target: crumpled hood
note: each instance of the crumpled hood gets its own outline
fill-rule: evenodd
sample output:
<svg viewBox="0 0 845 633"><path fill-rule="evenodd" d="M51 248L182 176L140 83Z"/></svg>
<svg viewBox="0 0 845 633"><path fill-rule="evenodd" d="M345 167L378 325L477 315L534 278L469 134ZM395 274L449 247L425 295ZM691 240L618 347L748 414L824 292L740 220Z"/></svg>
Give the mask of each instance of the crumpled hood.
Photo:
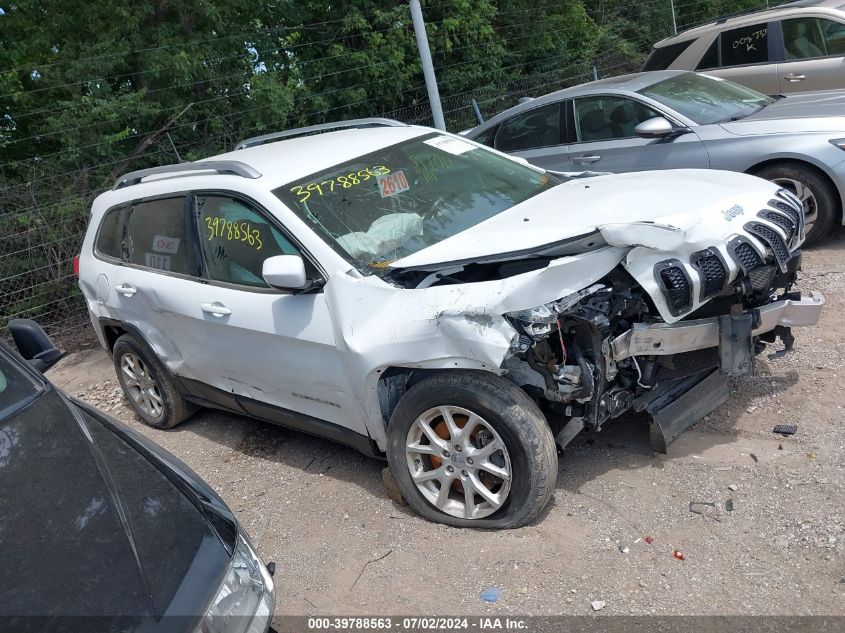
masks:
<svg viewBox="0 0 845 633"><path fill-rule="evenodd" d="M452 237L394 262L392 268L436 269L452 263L479 260L506 259L508 255L542 250L601 230L608 245L637 245L640 241L625 239L624 225L634 223L660 224L682 230L666 232L666 239L672 239L657 246L671 250L686 240L724 240L741 227L729 210L737 206L749 213L756 213L777 190L776 186L759 178L735 172L688 169L607 175L568 181Z"/></svg>
<svg viewBox="0 0 845 633"><path fill-rule="evenodd" d="M845 134L845 91L799 93L781 98L754 114L734 122L726 122L719 125L728 132L739 136L782 133L794 133L837 132Z"/></svg>

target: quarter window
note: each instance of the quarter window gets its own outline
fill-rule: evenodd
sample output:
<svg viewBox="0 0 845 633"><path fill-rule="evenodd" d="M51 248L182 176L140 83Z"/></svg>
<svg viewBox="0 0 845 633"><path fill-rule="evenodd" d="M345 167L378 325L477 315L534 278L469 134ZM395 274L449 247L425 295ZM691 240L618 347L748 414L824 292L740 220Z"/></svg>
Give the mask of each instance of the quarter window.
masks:
<svg viewBox="0 0 845 633"><path fill-rule="evenodd" d="M110 209L104 216L100 226L96 242L96 250L98 254L119 259L127 259L128 243L124 230L126 213L128 209L125 207Z"/></svg>
<svg viewBox="0 0 845 633"><path fill-rule="evenodd" d="M192 268L186 236L186 198L178 197L139 202L131 206L126 224L126 236L124 260L137 265L159 270L183 274L191 274Z"/></svg>
<svg viewBox="0 0 845 633"><path fill-rule="evenodd" d="M689 40L653 49L643 65L641 71L647 71L664 70L669 68L677 59L696 40Z"/></svg>
<svg viewBox="0 0 845 633"><path fill-rule="evenodd" d="M262 276L263 260L278 255L301 255L298 249L260 214L241 201L230 197L214 195L196 195L195 211L199 226L199 234L206 265L207 277L215 281L255 287L268 287Z"/></svg>
<svg viewBox="0 0 845 633"><path fill-rule="evenodd" d="M553 146L561 144L560 119L560 103L556 103L530 110L515 116L505 121L501 124L495 137L495 148L501 151L510 152Z"/></svg>
<svg viewBox="0 0 845 633"><path fill-rule="evenodd" d="M662 115L641 103L627 98L600 96L602 97L588 97L575 100L576 119L578 130L578 138L580 142L588 142L635 137L634 129L639 123Z"/></svg>
<svg viewBox="0 0 845 633"><path fill-rule="evenodd" d="M785 57L790 60L842 55L845 51L845 24L819 18L796 18L783 21L782 26Z"/></svg>
<svg viewBox="0 0 845 633"><path fill-rule="evenodd" d="M760 23L726 31L721 33L721 65L725 67L745 65L768 62L769 58L768 49L768 32L767 23Z"/></svg>

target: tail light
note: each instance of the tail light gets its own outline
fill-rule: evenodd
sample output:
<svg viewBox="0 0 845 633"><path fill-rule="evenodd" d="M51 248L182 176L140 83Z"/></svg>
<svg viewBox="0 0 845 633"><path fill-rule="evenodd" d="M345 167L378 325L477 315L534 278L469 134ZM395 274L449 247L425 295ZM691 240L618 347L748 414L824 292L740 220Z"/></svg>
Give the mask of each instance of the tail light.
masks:
<svg viewBox="0 0 845 633"><path fill-rule="evenodd" d="M76 276L79 277L80 272L79 261L79 256L77 255L78 256L74 256L72 261L73 265L73 270Z"/></svg>

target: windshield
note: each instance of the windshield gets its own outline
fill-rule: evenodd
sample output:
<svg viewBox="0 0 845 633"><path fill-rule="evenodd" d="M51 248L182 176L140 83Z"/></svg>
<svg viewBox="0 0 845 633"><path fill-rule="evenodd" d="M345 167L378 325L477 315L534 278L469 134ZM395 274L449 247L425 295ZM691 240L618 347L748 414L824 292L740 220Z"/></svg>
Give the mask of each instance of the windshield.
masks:
<svg viewBox="0 0 845 633"><path fill-rule="evenodd" d="M387 147L281 187L273 192L338 252L364 272L381 272L393 261L428 247L482 222L516 205L557 183L550 176L461 139L435 133Z"/></svg>
<svg viewBox="0 0 845 633"><path fill-rule="evenodd" d="M688 73L666 79L638 91L641 94L656 100L700 125L740 119L751 114L772 103L773 99L748 88L726 81L702 75Z"/></svg>
<svg viewBox="0 0 845 633"><path fill-rule="evenodd" d="M0 421L5 420L32 401L42 392L43 388L15 363L6 351L0 348Z"/></svg>

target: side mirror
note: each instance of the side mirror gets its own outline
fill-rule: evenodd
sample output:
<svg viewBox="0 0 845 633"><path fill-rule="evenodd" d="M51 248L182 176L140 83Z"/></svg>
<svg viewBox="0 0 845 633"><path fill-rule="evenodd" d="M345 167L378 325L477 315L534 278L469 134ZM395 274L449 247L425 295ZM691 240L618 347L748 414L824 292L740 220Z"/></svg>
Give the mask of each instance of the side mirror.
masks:
<svg viewBox="0 0 845 633"><path fill-rule="evenodd" d="M658 116L644 121L636 126L634 131L637 136L648 139L660 138L664 138L671 135L676 135L685 132L683 128L680 129L673 126L666 118Z"/></svg>
<svg viewBox="0 0 845 633"><path fill-rule="evenodd" d="M65 354L58 349L49 337L37 323L29 319L11 319L8 323L8 328L14 342L21 356L35 369L43 373L58 362Z"/></svg>
<svg viewBox="0 0 845 633"><path fill-rule="evenodd" d="M304 290L308 285L304 263L301 257L296 255L279 255L264 260L262 270L263 279L272 287L291 290Z"/></svg>

